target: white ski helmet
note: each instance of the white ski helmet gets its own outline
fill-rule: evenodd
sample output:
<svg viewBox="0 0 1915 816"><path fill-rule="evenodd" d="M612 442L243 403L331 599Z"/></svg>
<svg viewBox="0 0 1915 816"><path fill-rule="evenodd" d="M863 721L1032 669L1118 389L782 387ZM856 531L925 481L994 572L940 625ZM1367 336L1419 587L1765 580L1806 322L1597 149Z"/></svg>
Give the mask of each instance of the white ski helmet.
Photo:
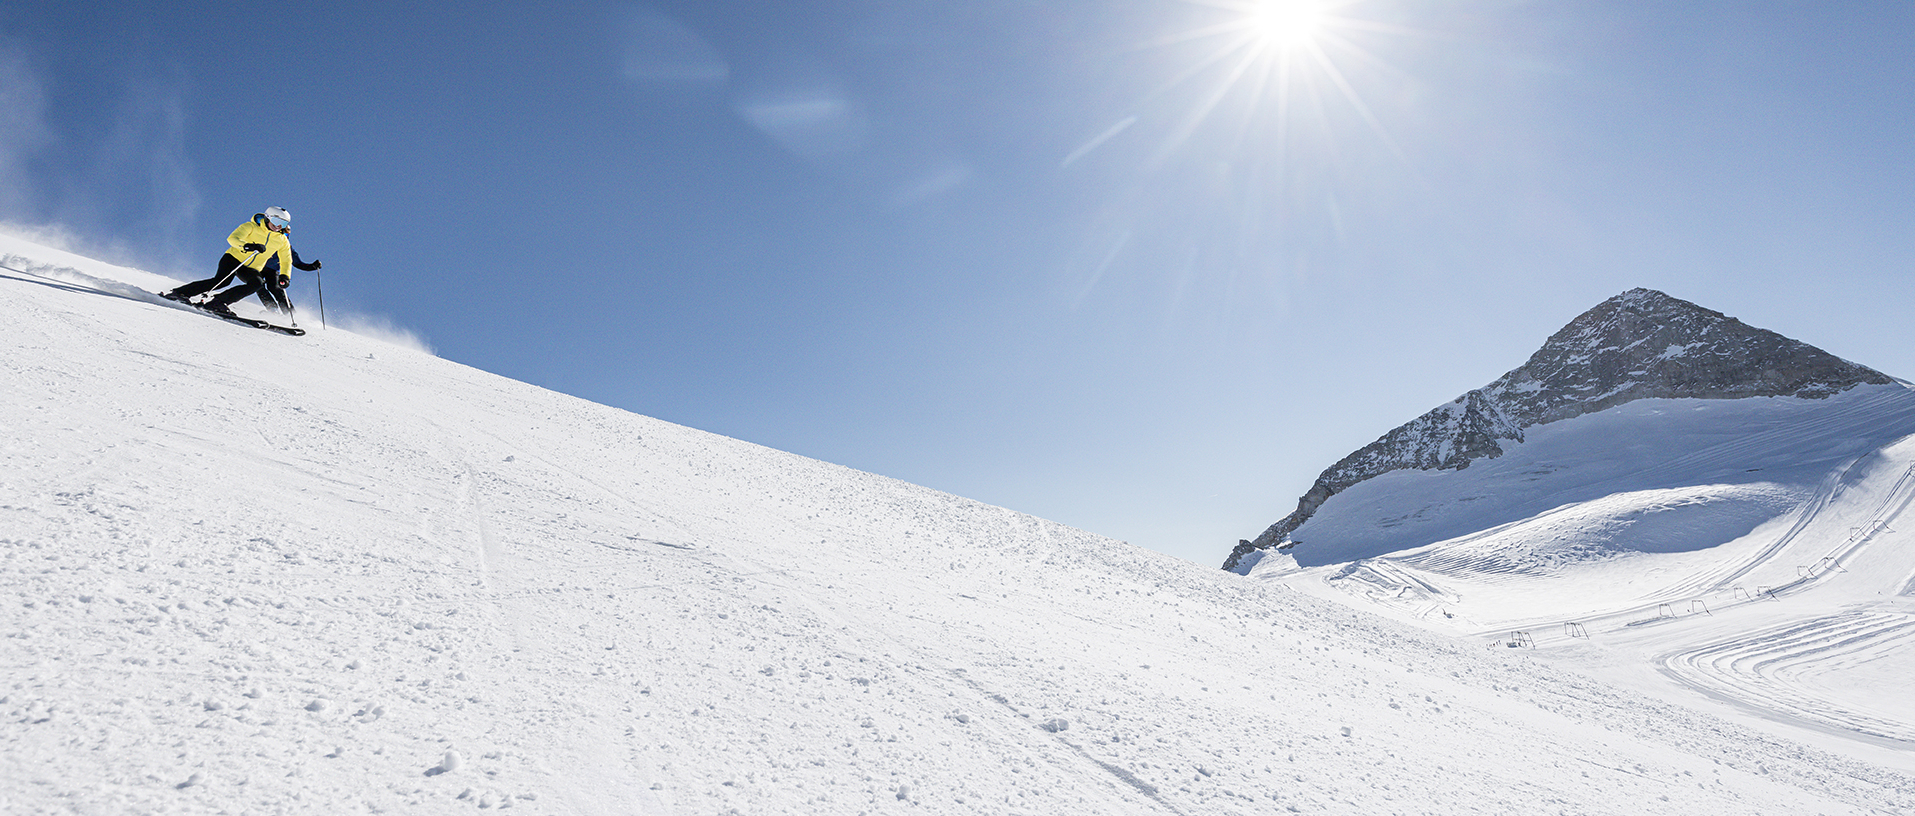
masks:
<svg viewBox="0 0 1915 816"><path fill-rule="evenodd" d="M279 226L289 226L291 218L290 213L283 208L275 206L266 209L264 213L265 216Z"/></svg>

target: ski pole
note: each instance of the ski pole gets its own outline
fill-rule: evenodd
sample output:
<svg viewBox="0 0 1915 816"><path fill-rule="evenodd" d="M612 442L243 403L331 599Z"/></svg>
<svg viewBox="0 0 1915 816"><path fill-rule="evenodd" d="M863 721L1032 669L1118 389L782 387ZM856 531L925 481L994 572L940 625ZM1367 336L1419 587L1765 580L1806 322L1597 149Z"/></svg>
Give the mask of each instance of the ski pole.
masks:
<svg viewBox="0 0 1915 816"><path fill-rule="evenodd" d="M314 270L316 283L318 287L318 297L321 311L322 323L322 329L326 329L326 322L323 298L323 276L321 270Z"/></svg>

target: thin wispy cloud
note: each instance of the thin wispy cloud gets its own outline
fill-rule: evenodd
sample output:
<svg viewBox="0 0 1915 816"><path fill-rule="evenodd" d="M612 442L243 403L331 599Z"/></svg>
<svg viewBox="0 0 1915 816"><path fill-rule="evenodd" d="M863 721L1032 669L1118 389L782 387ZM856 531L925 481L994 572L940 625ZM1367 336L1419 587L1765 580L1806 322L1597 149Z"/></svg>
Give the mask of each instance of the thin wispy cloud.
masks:
<svg viewBox="0 0 1915 816"><path fill-rule="evenodd" d="M642 86L662 88L690 86L716 86L724 84L730 78L730 66L724 56L705 38L688 26L658 11L640 7L629 10L618 22L617 34L621 53L621 72L624 79Z"/></svg>
<svg viewBox="0 0 1915 816"><path fill-rule="evenodd" d="M789 151L804 158L817 160L854 152L863 146L868 128L864 113L845 93L833 87L812 87L754 97L738 103L735 109L742 118Z"/></svg>

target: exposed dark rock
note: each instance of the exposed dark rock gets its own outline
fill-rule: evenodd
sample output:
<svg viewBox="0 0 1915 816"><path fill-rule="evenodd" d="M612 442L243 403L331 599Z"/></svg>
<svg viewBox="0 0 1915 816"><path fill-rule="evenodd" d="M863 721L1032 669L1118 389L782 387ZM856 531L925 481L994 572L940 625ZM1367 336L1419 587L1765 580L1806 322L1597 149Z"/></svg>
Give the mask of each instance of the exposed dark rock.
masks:
<svg viewBox="0 0 1915 816"><path fill-rule="evenodd" d="M1325 470L1291 513L1252 541L1240 541L1223 566L1231 570L1246 553L1281 546L1329 498L1358 483L1397 469L1462 470L1475 459L1501 457L1507 445L1522 444L1525 429L1606 409L1642 398L1732 399L1763 396L1825 398L1862 384L1886 384L1894 381L1882 373L1843 360L1814 347L1653 290L1636 288L1599 304L1556 332L1524 365L1392 431Z"/></svg>

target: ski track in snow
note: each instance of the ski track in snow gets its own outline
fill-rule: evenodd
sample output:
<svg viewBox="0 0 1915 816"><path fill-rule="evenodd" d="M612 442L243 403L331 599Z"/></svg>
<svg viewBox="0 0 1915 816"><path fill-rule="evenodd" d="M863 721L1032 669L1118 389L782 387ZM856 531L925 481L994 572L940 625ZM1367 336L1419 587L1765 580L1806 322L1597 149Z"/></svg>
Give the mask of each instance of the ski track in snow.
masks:
<svg viewBox="0 0 1915 816"><path fill-rule="evenodd" d="M1905 657L1915 651L1915 615L1890 613L1852 613L1798 622L1671 655L1665 661L1666 670L1677 679L1732 702L1771 711L1782 711L1800 719L1832 726L1837 732L1865 735L1893 743L1915 743L1915 707L1905 694L1880 695L1879 690L1901 683L1915 664Z"/></svg>
<svg viewBox="0 0 1915 816"><path fill-rule="evenodd" d="M5 813L367 812L1144 814L1893 813L1915 810L1915 777L1838 751L1812 747L1542 662L1522 650L1494 650L1009 511L573 399L336 330L293 339L207 318L144 294L170 282L0 237L0 378L0 806ZM1744 690L1766 677L1811 683L1815 664L1724 652L1687 661L1697 681ZM1817 653L1854 663L1904 635L1884 624Z"/></svg>

